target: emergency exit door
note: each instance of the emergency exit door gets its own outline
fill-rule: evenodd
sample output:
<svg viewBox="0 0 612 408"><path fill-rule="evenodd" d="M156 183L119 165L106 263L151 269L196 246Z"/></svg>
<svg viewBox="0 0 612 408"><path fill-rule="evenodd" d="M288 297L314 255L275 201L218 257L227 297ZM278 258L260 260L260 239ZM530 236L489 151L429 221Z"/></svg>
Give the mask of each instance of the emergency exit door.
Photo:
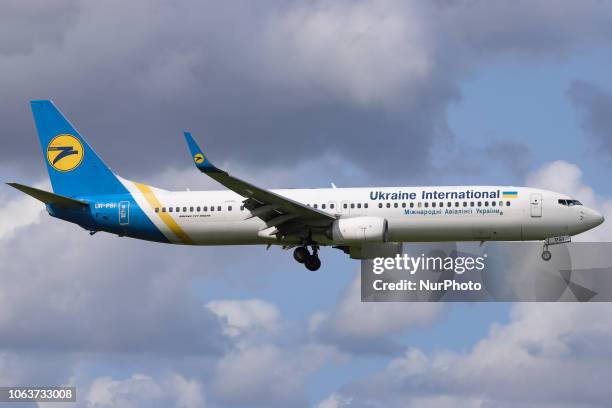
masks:
<svg viewBox="0 0 612 408"><path fill-rule="evenodd" d="M531 217L541 217L542 215L542 195L538 193L534 193L530 195L530 211Z"/></svg>

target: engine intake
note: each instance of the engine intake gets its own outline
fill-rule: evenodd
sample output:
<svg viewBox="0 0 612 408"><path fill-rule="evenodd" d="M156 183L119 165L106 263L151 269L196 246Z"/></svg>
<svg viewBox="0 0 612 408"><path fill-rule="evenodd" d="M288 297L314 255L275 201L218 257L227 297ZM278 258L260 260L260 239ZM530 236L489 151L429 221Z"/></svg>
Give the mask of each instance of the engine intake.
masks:
<svg viewBox="0 0 612 408"><path fill-rule="evenodd" d="M343 218L335 221L331 228L330 238L337 244L351 244L369 242L383 243L388 241L388 223L386 219L377 217L355 217L353 218Z"/></svg>

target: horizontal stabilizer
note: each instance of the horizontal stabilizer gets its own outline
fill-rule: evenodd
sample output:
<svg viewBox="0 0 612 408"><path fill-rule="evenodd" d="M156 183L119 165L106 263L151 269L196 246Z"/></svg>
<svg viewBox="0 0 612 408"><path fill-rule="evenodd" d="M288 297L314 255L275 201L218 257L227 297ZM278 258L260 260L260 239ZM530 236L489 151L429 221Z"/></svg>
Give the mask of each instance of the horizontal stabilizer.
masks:
<svg viewBox="0 0 612 408"><path fill-rule="evenodd" d="M81 208L89 206L87 202L70 198L35 188L16 183L6 183L9 185L27 194L44 203L63 208Z"/></svg>

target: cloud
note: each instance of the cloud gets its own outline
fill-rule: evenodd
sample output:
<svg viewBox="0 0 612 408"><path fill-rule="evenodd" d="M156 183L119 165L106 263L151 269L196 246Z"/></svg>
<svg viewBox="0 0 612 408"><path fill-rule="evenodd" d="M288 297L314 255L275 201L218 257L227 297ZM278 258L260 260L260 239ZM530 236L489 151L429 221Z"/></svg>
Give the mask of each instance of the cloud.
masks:
<svg viewBox="0 0 612 408"><path fill-rule="evenodd" d="M248 407L257 406L305 406L308 400L305 394L305 383L308 376L323 367L328 361L342 358L332 347L310 344L289 348L283 348L269 344L249 347L226 355L217 364L211 386L211 391L217 399L222 402L223 406L235 405Z"/></svg>
<svg viewBox="0 0 612 408"><path fill-rule="evenodd" d="M223 330L225 334L231 337L235 337L248 331L259 328L269 331L274 331L278 329L279 319L279 311L277 307L267 302L257 299L252 299L248 300L216 300L208 302L206 307L218 316L223 322Z"/></svg>
<svg viewBox="0 0 612 408"><path fill-rule="evenodd" d="M205 398L203 393L201 384L194 380L189 380L175 373L157 379L145 374L134 374L130 377L122 380L118 380L111 377L100 377L94 380L86 392L86 403L82 405L92 408L121 407L129 408L146 407L161 407L194 408L204 407Z"/></svg>
<svg viewBox="0 0 612 408"><path fill-rule="evenodd" d="M352 399L348 398L336 393L332 393L329 397L322 401L317 405L317 408L340 408L347 407L351 406Z"/></svg>
<svg viewBox="0 0 612 408"><path fill-rule="evenodd" d="M39 44L58 44L62 42L66 27L73 24L77 17L76 1L50 0L36 0L25 2L17 0L8 0L3 3L3 12L0 16L0 55L15 57L15 54L24 54L32 52L35 46ZM20 35L13 35L18 31Z"/></svg>
<svg viewBox="0 0 612 408"><path fill-rule="evenodd" d="M567 92L573 104L579 112L582 118L582 126L596 146L596 151L606 153L609 157L612 153L612 94L601 88L591 83L585 81L575 80L570 86Z"/></svg>
<svg viewBox="0 0 612 408"><path fill-rule="evenodd" d="M271 68L262 72L275 72L268 80L293 87L299 85L301 91L308 91L306 84L314 91L334 95L340 100L364 106L407 104L406 97L411 98L410 105L414 105L420 92L420 84L427 83L433 64L433 48L429 42L432 37L426 24L425 16L417 2L374 1L317 1L308 3L294 4L269 18L265 40L267 61L283 63L284 69L276 74L276 70Z"/></svg>
<svg viewBox="0 0 612 408"><path fill-rule="evenodd" d="M0 195L0 200L3 204L0 208L0 240L10 238L19 228L39 222L45 208L44 204L24 194L19 193L17 198L12 197L7 194ZM36 183L33 187L49 190L49 181ZM3 189L0 192L7 191Z"/></svg>
<svg viewBox="0 0 612 408"><path fill-rule="evenodd" d="M420 302L410 304L398 302L378 303L361 303L361 285L359 273L357 274L331 311L312 314L310 318L309 325L311 333L322 342L332 344L341 349L356 353L385 354L397 352L403 347L393 340L393 336L406 333L409 329L427 324L438 317L443 308L441 303L426 303Z"/></svg>
<svg viewBox="0 0 612 408"><path fill-rule="evenodd" d="M612 198L599 196L593 188L585 184L582 178L582 171L577 165L560 160L544 164L540 169L529 174L526 180L526 185L541 188L565 194L577 199L587 206L598 210L608 220L612 219ZM608 241L612 235L612 225L609 221L596 228L579 235L576 239L586 241Z"/></svg>
<svg viewBox="0 0 612 408"><path fill-rule="evenodd" d="M255 5L250 2L225 3L187 0L176 4L163 1L97 2L56 1L31 3L11 2L2 15L12 33L0 46L0 60L5 74L0 81L4 101L0 115L6 134L0 158L28 170L41 161L27 103L28 99L52 97L116 170L127 178L144 176L168 164L182 163L187 159L179 133L186 128L202 139L213 156L258 167L291 165L327 155L351 157L352 165L377 177L393 178L401 168L402 178L425 174L433 168L430 160L438 144L454 145L455 139L447 124L447 108L460 98L459 81L494 56L530 54L547 58L597 46L610 30L611 10L595 1L554 3L539 1L524 3L445 1L427 3L384 0L294 2L273 0Z"/></svg>
<svg viewBox="0 0 612 408"><path fill-rule="evenodd" d="M607 362L612 352L609 345L612 338L612 328L606 321L592 317L610 314L610 306L603 304L588 304L533 303L514 305L509 324L493 324L487 337L480 341L468 352L460 353L443 350L426 353L414 348L408 349L403 356L392 359L385 369L363 380L346 385L339 394L344 398L353 398L355 402L349 406L423 406L422 401L430 401L426 406L438 401L440 406L450 406L454 403L467 406L515 406L519 407L548 406L570 407L605 406L611 397L606 381L610 371Z"/></svg>
<svg viewBox="0 0 612 408"><path fill-rule="evenodd" d="M202 276L207 272L194 265L202 265L182 247L168 246L119 238L109 234L100 234L90 237L87 232L74 225L45 216L41 217L41 204L30 197L20 194L11 196L4 204L0 245L0 272L5 282L0 289L0 347L10 350L92 352L152 352L164 354L217 352L222 349L223 339L221 327L215 315L201 306L199 301L191 292L190 286L196 272ZM208 265L214 269L215 262L211 261Z"/></svg>
<svg viewBox="0 0 612 408"><path fill-rule="evenodd" d="M602 45L607 33L610 33L609 21L612 13L612 9L609 4L604 5L596 0L589 0L578 4L570 1L554 2L547 0L539 0L527 2L514 2L478 0L474 1L445 1L435 2L438 27L445 33L446 49L453 58L465 58L469 56L487 59L504 55L532 58L563 57L581 45L597 46Z"/></svg>

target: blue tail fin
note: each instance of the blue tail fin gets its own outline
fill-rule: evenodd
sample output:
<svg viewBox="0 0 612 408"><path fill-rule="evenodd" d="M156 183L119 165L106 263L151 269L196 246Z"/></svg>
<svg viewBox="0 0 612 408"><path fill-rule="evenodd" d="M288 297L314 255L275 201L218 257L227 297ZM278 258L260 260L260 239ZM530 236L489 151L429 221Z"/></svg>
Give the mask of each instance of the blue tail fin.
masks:
<svg viewBox="0 0 612 408"><path fill-rule="evenodd" d="M30 102L42 149L43 156L45 160L54 192L69 197L84 196L104 194L119 194L127 192L123 185L54 104L49 100L38 100Z"/></svg>

